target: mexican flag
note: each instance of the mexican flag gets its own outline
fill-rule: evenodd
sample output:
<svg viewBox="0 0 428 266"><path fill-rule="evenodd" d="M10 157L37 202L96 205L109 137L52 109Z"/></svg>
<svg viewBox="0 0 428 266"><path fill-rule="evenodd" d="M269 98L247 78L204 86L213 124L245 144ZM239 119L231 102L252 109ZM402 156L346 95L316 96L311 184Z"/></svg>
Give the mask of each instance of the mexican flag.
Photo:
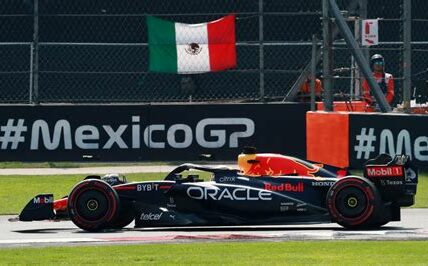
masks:
<svg viewBox="0 0 428 266"><path fill-rule="evenodd" d="M156 72L183 73L198 73L214 71L220 71L236 67L235 21L235 15L229 15L220 19L206 23L194 24L176 23L150 16L147 17L149 52L149 70Z"/></svg>

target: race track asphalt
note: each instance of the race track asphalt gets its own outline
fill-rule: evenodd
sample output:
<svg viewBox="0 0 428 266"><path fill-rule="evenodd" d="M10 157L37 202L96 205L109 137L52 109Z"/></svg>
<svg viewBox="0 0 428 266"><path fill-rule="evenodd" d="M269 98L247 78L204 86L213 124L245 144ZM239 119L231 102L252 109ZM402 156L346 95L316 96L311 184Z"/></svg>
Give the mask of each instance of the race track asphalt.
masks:
<svg viewBox="0 0 428 266"><path fill-rule="evenodd" d="M358 231L345 229L336 224L287 225L281 226L255 226L221 227L177 228L154 228L134 229L132 224L123 230L94 233L82 231L69 221L12 222L8 219L14 220L12 216L0 216L0 247L79 245L125 244L148 243L169 243L203 241L252 241L256 240L263 241L317 240L428 240L428 209L403 209L401 222L392 222L377 230L364 230Z"/></svg>

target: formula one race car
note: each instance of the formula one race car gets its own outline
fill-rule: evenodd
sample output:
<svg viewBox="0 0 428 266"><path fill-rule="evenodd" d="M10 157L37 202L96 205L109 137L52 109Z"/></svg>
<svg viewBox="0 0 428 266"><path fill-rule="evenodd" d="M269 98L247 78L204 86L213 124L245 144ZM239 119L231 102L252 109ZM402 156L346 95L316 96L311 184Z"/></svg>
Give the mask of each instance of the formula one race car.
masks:
<svg viewBox="0 0 428 266"><path fill-rule="evenodd" d="M364 170L364 177L354 176L342 176L329 170L325 167L292 157L275 154L259 154L248 150L238 158L239 170L222 167L213 167L190 164L182 164L166 175L165 180L127 183L125 178L117 175L89 176L75 186L67 197L54 201L52 194L42 194L35 197L27 204L19 216L19 220L26 221L53 219L66 216L82 229L90 231L97 231L105 229L120 229L135 220L135 227L153 227L245 225L335 222L347 228L375 228L392 221L400 221L400 207L413 205L418 180L417 171L411 167L407 156L397 156L393 158L383 155L366 163ZM196 170L211 173L211 181L204 181L194 174L182 175L189 170Z"/></svg>

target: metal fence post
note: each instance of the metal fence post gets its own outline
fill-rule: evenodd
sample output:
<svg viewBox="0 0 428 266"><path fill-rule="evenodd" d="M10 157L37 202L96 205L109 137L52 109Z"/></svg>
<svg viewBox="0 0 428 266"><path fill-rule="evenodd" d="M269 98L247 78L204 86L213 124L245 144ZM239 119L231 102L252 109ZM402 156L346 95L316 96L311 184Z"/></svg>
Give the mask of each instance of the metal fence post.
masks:
<svg viewBox="0 0 428 266"><path fill-rule="evenodd" d="M403 25L403 67L403 74L404 78L403 83L403 106L405 112L410 112L410 106L411 84L411 63L412 65L411 51L411 0L403 0L403 14L404 18Z"/></svg>
<svg viewBox="0 0 428 266"><path fill-rule="evenodd" d="M263 101L265 100L265 95L264 76L264 49L263 44L264 40L263 27L263 1L265 0L259 0L259 70L260 100Z"/></svg>
<svg viewBox="0 0 428 266"><path fill-rule="evenodd" d="M34 80L33 73L34 75L33 68L33 54L34 46L32 42L30 45L30 68L29 85L29 104L32 104L33 94L33 78Z"/></svg>
<svg viewBox="0 0 428 266"><path fill-rule="evenodd" d="M40 103L38 99L39 93L39 39L39 0L34 0L33 19L33 45L32 54L32 73L33 79L32 86L33 84L32 92L33 90L32 97L31 103L36 104Z"/></svg>
<svg viewBox="0 0 428 266"><path fill-rule="evenodd" d="M351 74L350 83L350 101L354 100L355 98L355 93L360 84L357 84L358 79L359 81L358 68L357 70L355 59L353 55L351 55L350 76ZM360 25L359 27L360 20L357 18L355 18L354 23L354 35L357 42L359 43Z"/></svg>
<svg viewBox="0 0 428 266"><path fill-rule="evenodd" d="M360 20L364 19L367 19L368 10L367 9L368 3L367 5L367 0L360 0L359 7L360 28L360 36L359 36L361 39L362 21ZM362 50L363 56L367 59L365 60L369 60L369 49L365 47L362 47Z"/></svg>
<svg viewBox="0 0 428 266"><path fill-rule="evenodd" d="M322 6L323 16L323 72L324 102L324 111L333 111L332 83L332 75L331 77L332 69L332 40L331 27L331 23L329 15L329 4L328 0L323 0Z"/></svg>
<svg viewBox="0 0 428 266"><path fill-rule="evenodd" d="M315 87L316 71L317 59L316 61L317 53L317 45L318 41L315 34L314 36L313 34L312 41L312 47L311 66L311 85L310 83L311 89L311 111L315 111L316 110L315 103Z"/></svg>

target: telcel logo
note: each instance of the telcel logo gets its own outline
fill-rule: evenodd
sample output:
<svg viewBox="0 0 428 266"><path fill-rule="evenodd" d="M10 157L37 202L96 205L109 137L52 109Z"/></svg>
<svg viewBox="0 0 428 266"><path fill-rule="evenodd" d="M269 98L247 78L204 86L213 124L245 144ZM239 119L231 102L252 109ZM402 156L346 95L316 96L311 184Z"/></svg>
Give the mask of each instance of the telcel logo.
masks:
<svg viewBox="0 0 428 266"><path fill-rule="evenodd" d="M394 166L392 167L371 167L367 168L367 176L370 177L402 177L403 175L403 167L399 166Z"/></svg>
<svg viewBox="0 0 428 266"><path fill-rule="evenodd" d="M143 212L140 216L140 220L149 221L157 221L161 219L163 213L145 213Z"/></svg>
<svg viewBox="0 0 428 266"><path fill-rule="evenodd" d="M39 196L41 197L37 197L33 199L33 203L36 204L47 204L52 203L54 202L53 197L51 197Z"/></svg>

